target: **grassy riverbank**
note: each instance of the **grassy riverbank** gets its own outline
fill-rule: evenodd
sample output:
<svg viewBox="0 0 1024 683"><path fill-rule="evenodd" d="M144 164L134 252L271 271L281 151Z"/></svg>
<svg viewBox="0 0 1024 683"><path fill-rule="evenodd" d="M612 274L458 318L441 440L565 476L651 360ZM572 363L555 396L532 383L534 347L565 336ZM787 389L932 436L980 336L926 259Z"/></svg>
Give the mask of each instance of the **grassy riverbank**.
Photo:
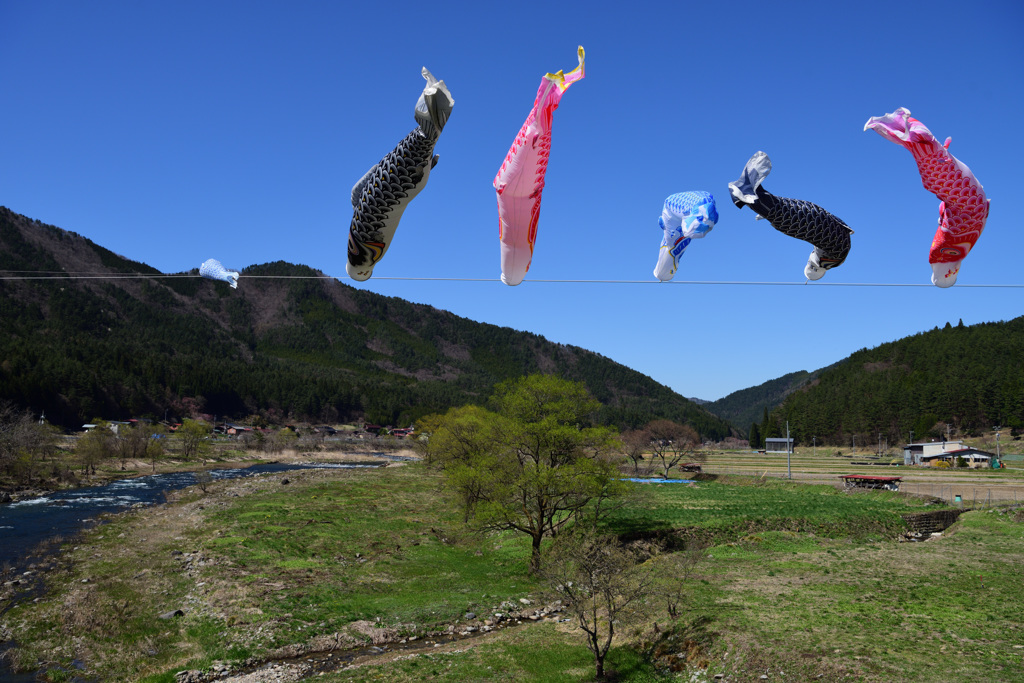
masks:
<svg viewBox="0 0 1024 683"><path fill-rule="evenodd" d="M52 680L66 680L78 661L93 680L174 681L174 672L264 659L403 639L436 640L439 646L358 659L360 666L324 674L323 681L517 680L584 681L592 679L591 657L569 623L550 618L448 644L435 636L477 614L473 622L546 604L543 588L527 575L528 543L510 534L470 535L440 493L440 480L419 464L373 470L312 470L213 483L174 494L167 505L123 514L85 534L63 553L62 568L48 576L49 593L38 601L19 604L0 617L2 636L16 639L15 662L30 669L42 661ZM696 485L648 485L611 523L622 533L684 529L713 543L690 586L683 624L657 651L673 655L658 661L707 667L698 679L724 672L730 680L755 680L763 674L784 680L1023 681L1024 635L1017 612L1024 599L1024 525L1017 514L971 512L941 538L924 543L894 543L900 513L920 510L923 502L891 493L845 494L826 487L736 479ZM640 653L655 637L652 628L626 634L609 659L620 681L670 680L683 675L652 667ZM665 614L654 613L651 618L665 628Z"/></svg>

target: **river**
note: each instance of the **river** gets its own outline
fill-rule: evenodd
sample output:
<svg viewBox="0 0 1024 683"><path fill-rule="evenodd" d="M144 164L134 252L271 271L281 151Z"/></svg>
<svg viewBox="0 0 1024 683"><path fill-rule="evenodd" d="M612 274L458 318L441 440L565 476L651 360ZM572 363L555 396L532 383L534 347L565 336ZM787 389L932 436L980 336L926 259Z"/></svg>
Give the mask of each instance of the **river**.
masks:
<svg viewBox="0 0 1024 683"><path fill-rule="evenodd" d="M0 604L0 613L5 612L18 602L39 593L42 573L53 564L46 559L54 550L46 548L45 543L71 538L104 513L117 513L131 508L163 503L167 492L195 485L197 481L195 472L175 472L118 480L105 485L58 491L0 506L0 567L5 582L14 582L12 594L6 604ZM269 473L307 469L350 469L379 467L389 461L404 461L410 458L373 453L382 462L353 464L339 463L269 463L245 467L207 470L213 480L230 479ZM37 672L14 674L0 656L0 682L25 683L37 680ZM0 653L12 643L0 643Z"/></svg>
<svg viewBox="0 0 1024 683"><path fill-rule="evenodd" d="M33 561L37 561L32 555L45 543L74 536L100 514L120 512L133 507L153 505L164 501L166 492L181 489L196 484L196 475L193 471L151 475L119 480L105 485L58 491L34 498L26 499L0 506L0 567L6 577L23 575ZM213 480L227 479L300 469L351 468L378 467L385 462L399 457L373 453L381 459L381 463L340 464L314 463L269 463L240 468L213 469L208 471Z"/></svg>

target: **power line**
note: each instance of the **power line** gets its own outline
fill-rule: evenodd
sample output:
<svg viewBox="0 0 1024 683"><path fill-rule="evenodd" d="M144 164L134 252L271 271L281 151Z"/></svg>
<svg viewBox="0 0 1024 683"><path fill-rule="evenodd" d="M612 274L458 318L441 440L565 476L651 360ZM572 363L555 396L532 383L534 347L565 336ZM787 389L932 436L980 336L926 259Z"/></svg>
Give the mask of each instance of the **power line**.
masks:
<svg viewBox="0 0 1024 683"><path fill-rule="evenodd" d="M790 281L697 281L675 280L667 282L652 280L574 279L530 279L523 282L551 284L599 284L654 285L739 286L801 286L824 287L909 287L934 288L931 283L866 283ZM3 273L32 273L32 275L0 275L0 280L50 280L125 279L166 279L201 278L196 274L152 274L136 273L114 274L84 272L42 271L3 271ZM496 283L501 282L500 278L416 277L376 276L373 281L479 282ZM250 275L243 273L239 279L347 280L350 276L310 275ZM1024 288L1024 284L956 284L954 288Z"/></svg>
<svg viewBox="0 0 1024 683"><path fill-rule="evenodd" d="M675 280L667 282L652 280L558 280L542 278L523 282L554 285L695 285L754 287L879 287L920 287L931 288L935 285L920 283L846 283L745 281L733 280ZM186 272L178 273L152 273L136 272L116 273L81 270L0 270L4 273L32 273L28 274L1 274L0 280L159 280L193 278L202 278L199 274ZM421 278L417 276L384 276L375 277L374 281L403 282L495 283L501 283L500 278ZM351 280L348 275L259 275L242 273L240 280ZM998 289L1024 289L1024 285L975 285L961 284L952 287Z"/></svg>

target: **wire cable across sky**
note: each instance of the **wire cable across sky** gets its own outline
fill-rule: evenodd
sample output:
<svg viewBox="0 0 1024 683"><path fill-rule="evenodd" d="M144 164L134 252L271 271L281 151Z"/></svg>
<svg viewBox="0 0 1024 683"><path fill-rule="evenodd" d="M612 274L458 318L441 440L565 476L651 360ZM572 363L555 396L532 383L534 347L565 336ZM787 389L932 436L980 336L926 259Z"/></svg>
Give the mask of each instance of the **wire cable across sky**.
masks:
<svg viewBox="0 0 1024 683"><path fill-rule="evenodd" d="M610 284L633 285L687 285L710 286L796 286L833 287L895 287L934 288L931 283L877 283L790 281L740 281L674 280L665 282L656 280L569 279L531 279L523 282L551 284ZM34 273L30 275L0 275L0 280L32 280L161 279L202 278L198 274L112 274L77 272L60 273L55 271L0 271L4 273ZM402 277L375 276L373 280L402 281L470 282L501 283L500 278L420 277L408 276ZM243 273L241 279L348 280L353 280L350 276L312 275L247 275ZM1024 284L958 284L954 288L1024 288Z"/></svg>

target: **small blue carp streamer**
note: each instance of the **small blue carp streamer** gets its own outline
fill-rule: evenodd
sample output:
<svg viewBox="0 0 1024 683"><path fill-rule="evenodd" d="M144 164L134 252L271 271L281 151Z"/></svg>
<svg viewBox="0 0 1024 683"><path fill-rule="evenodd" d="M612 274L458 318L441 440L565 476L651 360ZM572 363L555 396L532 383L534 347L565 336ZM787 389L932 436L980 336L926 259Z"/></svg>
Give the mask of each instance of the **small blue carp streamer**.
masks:
<svg viewBox="0 0 1024 683"><path fill-rule="evenodd" d="M654 276L662 282L671 280L678 268L679 259L694 238L702 238L713 229L718 220L718 215L714 198L710 193L702 191L690 191L671 195L665 200L662 214L658 221L663 233L658 260L654 270Z"/></svg>
<svg viewBox="0 0 1024 683"><path fill-rule="evenodd" d="M767 219L775 229L787 235L810 243L814 246L804 270L805 277L811 280L820 279L828 270L839 266L845 261L851 248L851 236L854 232L843 221L821 207L808 201L775 196L764 189L762 183L772 170L771 159L762 151L758 151L748 160L739 179L728 184L734 204L740 208L748 206L761 218Z"/></svg>
<svg viewBox="0 0 1024 683"><path fill-rule="evenodd" d="M237 289L237 282L239 277L239 273L234 271L229 271L217 260L213 259L209 259L200 266L199 272L200 276L205 278L227 282L232 288Z"/></svg>

